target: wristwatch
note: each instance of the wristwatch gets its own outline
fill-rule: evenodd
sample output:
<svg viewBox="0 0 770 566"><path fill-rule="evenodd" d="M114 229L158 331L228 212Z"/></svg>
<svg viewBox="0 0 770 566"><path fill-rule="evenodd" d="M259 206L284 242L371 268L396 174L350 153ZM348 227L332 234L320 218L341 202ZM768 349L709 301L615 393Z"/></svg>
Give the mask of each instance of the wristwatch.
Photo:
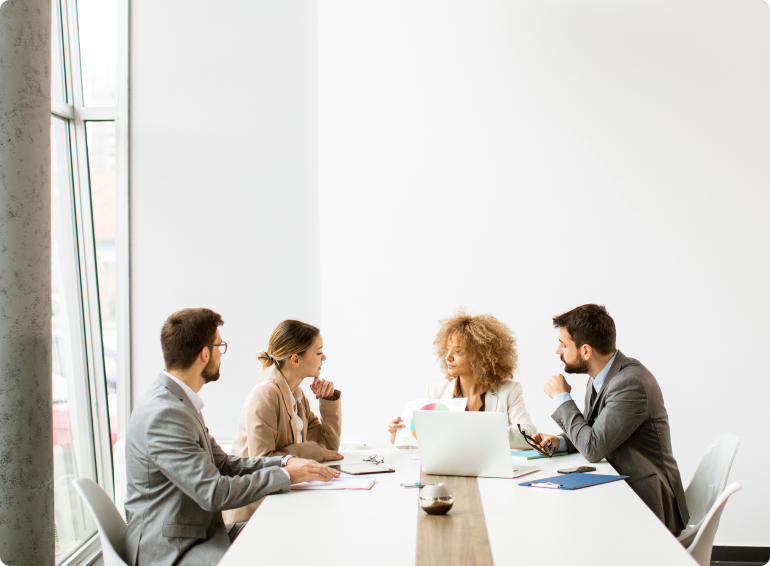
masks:
<svg viewBox="0 0 770 566"><path fill-rule="evenodd" d="M281 468L285 468L290 458L294 457L295 456L291 454L287 454L287 455L282 456L280 462L280 466Z"/></svg>

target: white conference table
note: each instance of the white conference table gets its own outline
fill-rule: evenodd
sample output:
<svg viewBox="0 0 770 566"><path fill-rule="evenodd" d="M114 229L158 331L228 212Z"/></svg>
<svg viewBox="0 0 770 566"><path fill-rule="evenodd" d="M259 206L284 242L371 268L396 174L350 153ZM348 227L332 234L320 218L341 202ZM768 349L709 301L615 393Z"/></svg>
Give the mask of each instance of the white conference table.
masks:
<svg viewBox="0 0 770 566"><path fill-rule="evenodd" d="M639 565L694 566L695 561L623 480L575 491L521 487L518 483L556 475L556 469L588 464L580 454L572 454L556 458L514 462L541 467L542 471L515 479L477 478L492 560L497 565L509 564L564 565ZM366 451L343 451L346 463L359 462L373 453L385 456L385 464L397 472L376 475L377 481L371 490L297 491L267 497L221 562L220 566L260 564L368 565L373 564L437 564L443 561L430 559L425 548L418 550L418 520L424 513L418 509L418 488L401 488L399 483L420 481L420 461L414 458L417 450L399 450L390 446ZM617 474L609 463L598 463L596 473ZM457 501L447 517L459 506ZM446 536L457 537L456 530Z"/></svg>

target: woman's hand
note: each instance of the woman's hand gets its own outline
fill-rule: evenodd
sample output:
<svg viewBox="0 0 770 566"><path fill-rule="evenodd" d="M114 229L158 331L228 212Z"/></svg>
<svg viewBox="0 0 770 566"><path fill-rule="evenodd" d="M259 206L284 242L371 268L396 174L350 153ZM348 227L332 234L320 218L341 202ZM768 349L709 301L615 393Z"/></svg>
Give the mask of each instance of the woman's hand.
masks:
<svg viewBox="0 0 770 566"><path fill-rule="evenodd" d="M310 386L311 391L316 395L316 399L319 399L329 397L333 395L335 390L333 382L329 381L316 377L313 382Z"/></svg>
<svg viewBox="0 0 770 566"><path fill-rule="evenodd" d="M290 477L290 481L292 485L301 482L314 480L326 482L333 478L339 477L340 472L323 465L312 460L293 457L289 459L285 468L288 472Z"/></svg>
<svg viewBox="0 0 770 566"><path fill-rule="evenodd" d="M320 450L321 449L323 457L323 461L331 461L340 460L344 459L344 456L338 452L331 450L325 448L319 445Z"/></svg>
<svg viewBox="0 0 770 566"><path fill-rule="evenodd" d="M398 424L402 422L401 416L390 422L388 426L388 430L391 434L390 442L393 444L395 442L395 438L397 430L406 426L403 424Z"/></svg>

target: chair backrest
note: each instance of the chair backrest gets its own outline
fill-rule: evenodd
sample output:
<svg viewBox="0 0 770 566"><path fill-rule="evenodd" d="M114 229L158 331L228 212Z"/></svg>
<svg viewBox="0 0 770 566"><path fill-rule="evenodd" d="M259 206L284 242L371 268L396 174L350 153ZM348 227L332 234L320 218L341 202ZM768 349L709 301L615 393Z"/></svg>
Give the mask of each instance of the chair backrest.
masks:
<svg viewBox="0 0 770 566"><path fill-rule="evenodd" d="M93 517L99 531L104 562L105 566L127 566L120 556L123 546L123 537L126 529L126 525L113 502L100 486L90 479L82 478L73 481L73 485L83 499Z"/></svg>
<svg viewBox="0 0 770 566"><path fill-rule="evenodd" d="M702 459L690 483L685 491L686 500L690 517L688 527L700 525L706 515L725 488L733 461L740 443L740 437L733 435L722 435L716 439Z"/></svg>
<svg viewBox="0 0 770 566"><path fill-rule="evenodd" d="M710 566L714 538L719 525L721 516L727 501L732 494L742 489L742 484L735 482L728 486L716 500L714 504L707 514L693 542L687 550L700 566Z"/></svg>

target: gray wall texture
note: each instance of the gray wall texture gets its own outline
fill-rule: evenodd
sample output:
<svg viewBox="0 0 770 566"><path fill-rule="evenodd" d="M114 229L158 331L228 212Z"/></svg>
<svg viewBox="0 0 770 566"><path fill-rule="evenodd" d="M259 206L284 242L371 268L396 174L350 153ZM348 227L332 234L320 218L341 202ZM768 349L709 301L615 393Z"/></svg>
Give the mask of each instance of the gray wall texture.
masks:
<svg viewBox="0 0 770 566"><path fill-rule="evenodd" d="M51 389L50 113L51 0L11 0L0 5L0 561L7 565L54 565L53 468Z"/></svg>

